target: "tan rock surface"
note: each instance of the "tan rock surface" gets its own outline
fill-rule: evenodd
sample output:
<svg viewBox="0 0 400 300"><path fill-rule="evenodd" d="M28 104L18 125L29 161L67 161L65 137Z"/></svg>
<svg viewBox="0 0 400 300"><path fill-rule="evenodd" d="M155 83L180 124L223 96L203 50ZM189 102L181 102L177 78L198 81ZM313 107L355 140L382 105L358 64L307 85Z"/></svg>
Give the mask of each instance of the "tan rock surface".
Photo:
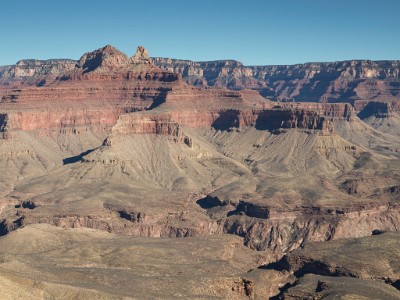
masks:
<svg viewBox="0 0 400 300"><path fill-rule="evenodd" d="M298 249L285 256L278 263L270 264L267 269L281 270L282 275L293 274L299 279L295 281L288 275L287 280L291 285L281 290L281 299L400 299L399 289L400 269L399 234L391 232L383 233L378 232L373 236L355 239L344 239L322 243L306 243L302 249Z"/></svg>
<svg viewBox="0 0 400 300"><path fill-rule="evenodd" d="M16 297L30 294L30 299L41 299L45 297L61 299L81 298L85 297L103 299L166 299L187 298L214 299L219 298L242 299L246 298L243 281L240 276L249 267L262 263L262 254L254 252L243 246L240 238L230 235L201 238L173 239L160 239L126 238L90 229L64 229L42 224L38 224L25 227L0 239L0 278L4 279L2 286L2 294L12 299Z"/></svg>

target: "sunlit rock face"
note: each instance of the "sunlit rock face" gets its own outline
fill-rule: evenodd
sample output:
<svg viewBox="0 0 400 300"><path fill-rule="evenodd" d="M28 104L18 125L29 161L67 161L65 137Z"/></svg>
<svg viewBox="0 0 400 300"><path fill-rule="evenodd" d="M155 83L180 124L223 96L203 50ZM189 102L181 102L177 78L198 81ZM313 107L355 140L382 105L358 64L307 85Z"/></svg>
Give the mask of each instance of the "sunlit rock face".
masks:
<svg viewBox="0 0 400 300"><path fill-rule="evenodd" d="M222 61L198 62L164 58L155 58L154 61L157 66L166 70L180 73L186 81L194 85L226 87L230 89L255 89L268 98L275 101L338 102L353 102L357 100L368 100L383 101L400 99L400 82L399 75L400 61L374 61L362 60L321 63L311 63L291 65L269 66L245 66L239 62L230 60Z"/></svg>

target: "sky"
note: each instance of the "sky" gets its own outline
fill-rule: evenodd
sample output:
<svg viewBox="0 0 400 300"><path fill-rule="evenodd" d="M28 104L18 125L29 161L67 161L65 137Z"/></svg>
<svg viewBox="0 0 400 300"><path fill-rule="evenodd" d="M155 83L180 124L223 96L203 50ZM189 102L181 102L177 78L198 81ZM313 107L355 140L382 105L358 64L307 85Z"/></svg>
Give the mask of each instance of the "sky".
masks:
<svg viewBox="0 0 400 300"><path fill-rule="evenodd" d="M199 61L225 59L236 59L247 65L291 64L309 62L333 61L355 59L369 59L373 60L400 59L400 0L212 0L165 0L161 1L153 0L95 0L0 0L0 65L14 64L19 60L29 58L39 59L66 58L78 59L85 52L110 44L129 55L133 55L138 45L144 45L152 57L169 57Z"/></svg>

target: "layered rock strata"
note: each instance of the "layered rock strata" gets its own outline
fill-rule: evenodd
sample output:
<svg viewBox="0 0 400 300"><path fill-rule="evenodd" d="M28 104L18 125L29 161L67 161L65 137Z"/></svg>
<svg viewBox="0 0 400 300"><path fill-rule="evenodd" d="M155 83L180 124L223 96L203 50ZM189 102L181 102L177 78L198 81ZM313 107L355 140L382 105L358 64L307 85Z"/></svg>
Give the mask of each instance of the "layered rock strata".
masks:
<svg viewBox="0 0 400 300"><path fill-rule="evenodd" d="M246 89L255 89L268 98L276 101L339 102L350 102L357 106L356 101L399 101L399 61L380 61L358 60L324 63L310 63L291 65L269 66L245 66L240 62L232 60L226 60L202 62L165 58L157 58L151 59L144 48L140 47L137 53L131 58L120 52L111 46L106 46L97 53L86 53L79 61L69 60L50 60L46 61L32 60L22 60L14 66L0 67L0 82L3 86L36 85L43 85L52 81L58 76L72 70L78 65L88 71L93 69L92 62L106 62L110 57L114 57L109 62L114 67L124 68L133 64L150 65L152 61L158 67L170 73L180 74L187 82L194 85L220 87L237 90ZM108 71L107 62L98 71Z"/></svg>
<svg viewBox="0 0 400 300"><path fill-rule="evenodd" d="M399 168L398 137L377 130L362 122L359 118L396 118L397 100L384 101L355 100L356 109L349 103L274 102L267 100L254 90L229 90L219 87L195 87L186 83L179 74L160 69L149 57L147 51L140 47L134 57L129 57L110 45L83 55L73 68L58 73L57 77L38 86L31 85L3 90L0 106L0 163L8 172L1 175L0 234L4 235L29 224L46 223L66 228L87 227L118 234L148 237L185 237L232 234L242 237L246 246L278 258L313 241L330 241L344 238L367 236L384 230L399 231ZM241 295L251 297L254 281L248 277L240 283ZM228 77L230 68L243 68L240 64L231 61L217 63L225 66L223 73ZM378 76L363 70L359 75L357 63L347 76ZM321 75L321 70L316 67L315 73L307 75L311 81ZM208 76L208 72L193 71L192 76ZM341 100L330 96L321 102L335 102ZM276 68L274 72L283 72L280 76L288 76L286 69ZM285 275L281 274L272 280L280 281ZM296 76L302 75L300 65Z"/></svg>
<svg viewBox="0 0 400 300"><path fill-rule="evenodd" d="M260 91L265 96L276 101L339 102L353 102L357 100L373 100L378 101L399 100L399 90L400 84L399 77L400 61L382 61L356 60L327 63L311 63L291 65L269 66L245 66L239 62L230 60L203 62L197 62L165 58L154 58L155 64L168 71L180 73L190 83L196 85L226 87L232 89L254 89Z"/></svg>

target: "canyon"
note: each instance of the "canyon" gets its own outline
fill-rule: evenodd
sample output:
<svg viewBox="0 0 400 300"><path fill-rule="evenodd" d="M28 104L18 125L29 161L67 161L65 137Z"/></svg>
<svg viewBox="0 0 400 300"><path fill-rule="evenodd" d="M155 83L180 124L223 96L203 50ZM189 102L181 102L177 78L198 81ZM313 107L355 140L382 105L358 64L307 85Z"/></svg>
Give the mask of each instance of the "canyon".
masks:
<svg viewBox="0 0 400 300"><path fill-rule="evenodd" d="M397 107L400 96L400 60L388 61L355 60L331 62L317 62L291 65L245 66L240 61L230 60L207 61L201 62L168 58L156 57L151 59L154 65L165 71L181 75L185 82L195 86L207 87L222 87L233 90L253 89L258 91L261 95L274 101L289 102L322 102L327 103L348 102L354 105L361 105L365 100L391 102ZM74 68L78 62L71 59L54 59L46 61L32 60L20 60L16 65L0 67L0 86L26 84L36 85L53 80L59 75ZM147 59L151 58L147 54Z"/></svg>
<svg viewBox="0 0 400 300"><path fill-rule="evenodd" d="M291 65L253 66L245 66L240 62L232 60L227 60L204 62L198 62L165 58L154 58L155 64L161 68L169 71L182 74L186 81L194 85L224 87L235 90L252 89L259 91L262 95L275 101L316 102L349 102L353 104L358 100L381 100L386 101L399 100L400 79L399 75L400 61L379 61L357 60L322 63L310 63Z"/></svg>
<svg viewBox="0 0 400 300"><path fill-rule="evenodd" d="M85 54L78 60L23 60L12 66L0 67L0 166L0 248L0 276L5 283L5 295L12 299L16 294L33 292L36 297L98 297L106 299L155 298L303 299L309 297L320 299L332 294L353 297L378 296L399 299L400 274L396 246L400 225L400 142L399 61L352 61L281 66L247 67L236 61L195 62L163 58L151 58L145 48L140 46L132 57L111 46L107 46ZM361 253L362 257L352 257L350 253ZM376 255L380 258L369 264Z"/></svg>

